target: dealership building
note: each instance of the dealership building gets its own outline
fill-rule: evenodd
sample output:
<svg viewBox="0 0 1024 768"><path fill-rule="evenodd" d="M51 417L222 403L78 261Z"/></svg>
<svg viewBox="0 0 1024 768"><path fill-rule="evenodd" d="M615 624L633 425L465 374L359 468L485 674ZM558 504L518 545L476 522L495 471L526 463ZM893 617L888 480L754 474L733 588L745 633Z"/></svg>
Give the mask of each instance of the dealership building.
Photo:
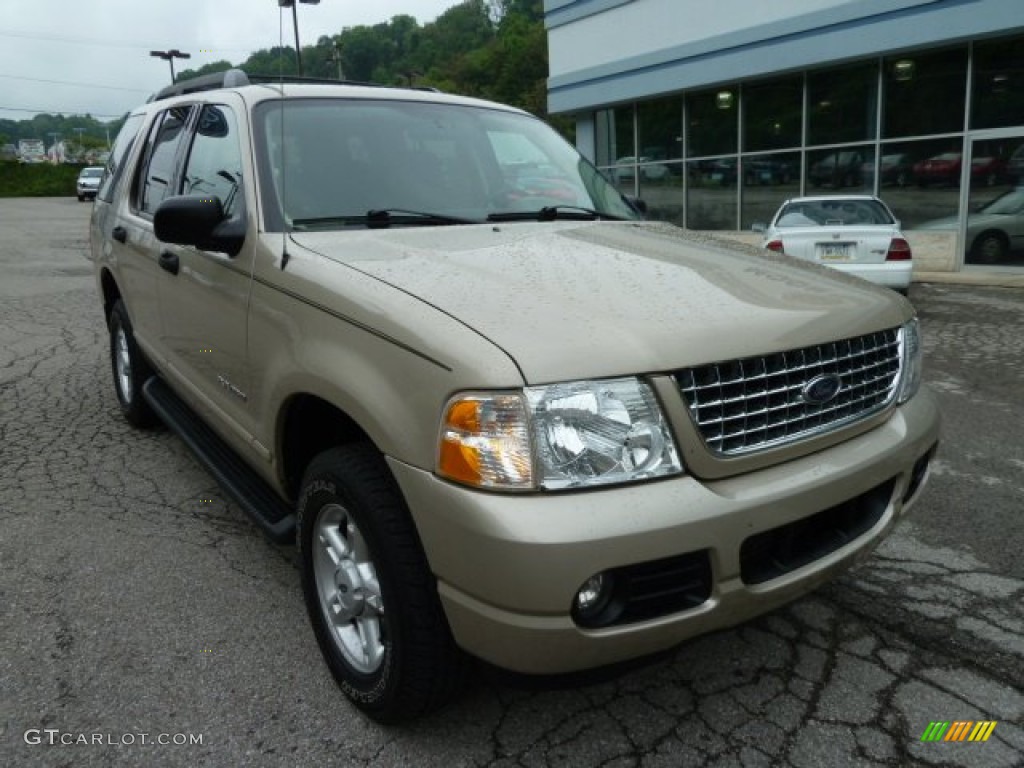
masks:
<svg viewBox="0 0 1024 768"><path fill-rule="evenodd" d="M715 0L544 0L550 64L549 110L575 119L577 146L626 192L647 202L650 216L699 230L746 231L770 218L783 200L803 194L877 194L893 209L919 254L927 251L929 271L957 271L984 268L1024 273L1024 0Z"/></svg>

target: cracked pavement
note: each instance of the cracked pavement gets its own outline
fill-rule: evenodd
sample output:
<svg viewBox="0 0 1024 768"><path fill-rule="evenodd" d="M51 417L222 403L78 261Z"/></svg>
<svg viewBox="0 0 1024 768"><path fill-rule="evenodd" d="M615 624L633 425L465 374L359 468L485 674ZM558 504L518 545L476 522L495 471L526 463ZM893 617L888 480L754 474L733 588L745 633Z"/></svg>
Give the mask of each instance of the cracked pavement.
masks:
<svg viewBox="0 0 1024 768"><path fill-rule="evenodd" d="M385 729L359 716L333 684L305 618L293 551L268 543L168 431L133 431L118 413L110 376L106 335L86 252L88 207L70 199L0 200L0 603L0 766L253 765L426 766L498 768L716 766L1024 766L1024 407L1024 290L915 284L910 295L922 316L928 379L944 411L944 438L929 486L906 522L863 564L806 598L742 626L699 638L644 664L563 678L525 679L479 666L455 704L409 727ZM986 743L921 743L921 734L933 720L995 720L999 723ZM201 734L202 744L154 744L158 734ZM102 744L49 744L44 729L56 729L56 741L101 735ZM40 730L43 744L26 744L28 729Z"/></svg>

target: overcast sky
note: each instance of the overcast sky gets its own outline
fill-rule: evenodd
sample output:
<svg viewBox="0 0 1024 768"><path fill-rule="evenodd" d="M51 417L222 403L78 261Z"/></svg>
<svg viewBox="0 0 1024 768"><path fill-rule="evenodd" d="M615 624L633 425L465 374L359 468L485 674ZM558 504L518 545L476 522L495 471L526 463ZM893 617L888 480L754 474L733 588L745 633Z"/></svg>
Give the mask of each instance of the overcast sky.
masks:
<svg viewBox="0 0 1024 768"><path fill-rule="evenodd" d="M0 119L29 120L35 113L90 114L103 121L118 117L170 82L169 62L149 56L149 51L175 49L192 54L189 60L174 60L175 72L223 59L239 64L253 51L278 45L283 33L284 45L295 45L290 9L279 9L276 0L33 0L0 0ZM305 46L349 26L372 25L402 14L413 16L421 25L431 22L460 0L322 0L318 5L298 4L300 42Z"/></svg>

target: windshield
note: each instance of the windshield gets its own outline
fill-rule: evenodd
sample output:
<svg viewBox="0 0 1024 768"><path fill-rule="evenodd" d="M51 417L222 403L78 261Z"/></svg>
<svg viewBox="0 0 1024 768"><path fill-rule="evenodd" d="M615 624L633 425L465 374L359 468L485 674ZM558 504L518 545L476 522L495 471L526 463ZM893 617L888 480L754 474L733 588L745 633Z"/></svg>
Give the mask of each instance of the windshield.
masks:
<svg viewBox="0 0 1024 768"><path fill-rule="evenodd" d="M614 218L640 218L616 189L549 126L530 116L493 109L412 101L335 99L289 99L282 115L281 101L264 103L257 108L257 136L262 187L266 190L268 229L316 229L380 225L382 210L407 224L467 223L485 221L489 217L571 207Z"/></svg>
<svg viewBox="0 0 1024 768"><path fill-rule="evenodd" d="M776 227L782 228L838 226L871 226L894 225L894 220L886 208L878 200L837 198L796 201L786 204L779 212L775 223Z"/></svg>
<svg viewBox="0 0 1024 768"><path fill-rule="evenodd" d="M97 178L102 176L104 169L101 167L97 167L95 168L86 168L81 171L80 176L82 178Z"/></svg>

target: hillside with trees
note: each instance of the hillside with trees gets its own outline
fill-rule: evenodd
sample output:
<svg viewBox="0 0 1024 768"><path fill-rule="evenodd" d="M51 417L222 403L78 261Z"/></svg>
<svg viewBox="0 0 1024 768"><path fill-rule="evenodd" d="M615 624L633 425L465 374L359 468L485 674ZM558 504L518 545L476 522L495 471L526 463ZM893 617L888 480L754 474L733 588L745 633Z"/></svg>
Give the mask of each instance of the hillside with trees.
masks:
<svg viewBox="0 0 1024 768"><path fill-rule="evenodd" d="M414 85L505 102L546 118L547 49L542 0L462 0L432 22L421 25L412 16L400 15L377 25L348 27L333 35L320 37L314 44L302 46L303 76L395 85ZM91 116L39 114L27 121L0 120L0 144L15 143L22 138L45 138L58 134L66 142L76 142L84 149L103 147L115 136L124 118L103 123ZM178 80L237 67L262 75L298 74L294 46L275 46L256 51L243 61L221 61L179 73ZM569 123L555 124L565 132Z"/></svg>

